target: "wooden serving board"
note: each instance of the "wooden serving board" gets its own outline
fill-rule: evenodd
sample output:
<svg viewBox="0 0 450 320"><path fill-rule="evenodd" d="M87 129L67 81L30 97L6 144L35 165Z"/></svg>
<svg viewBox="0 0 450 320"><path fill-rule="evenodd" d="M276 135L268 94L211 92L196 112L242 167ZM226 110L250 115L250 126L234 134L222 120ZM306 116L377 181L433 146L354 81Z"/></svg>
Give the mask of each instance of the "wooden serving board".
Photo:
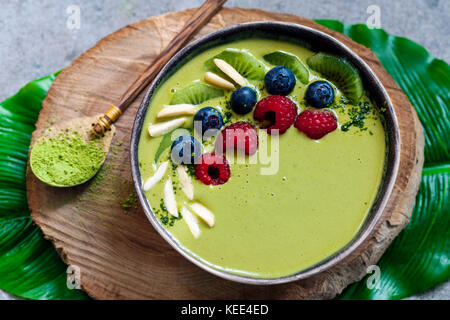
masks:
<svg viewBox="0 0 450 320"><path fill-rule="evenodd" d="M273 20L297 23L321 30L340 40L363 58L375 72L387 89L395 107L401 128L402 148L400 170L394 189L380 223L371 237L343 262L327 271L305 280L277 286L257 286L240 284L221 279L206 272L189 262L169 246L154 229L133 197L134 191L131 178L129 157L130 135L135 114L144 94L135 101L117 123L117 133L102 172L92 182L70 189L59 189L46 186L33 175L28 166L27 179L28 200L33 220L42 230L46 238L52 241L65 263L79 267L81 272L81 286L90 296L99 299L331 299L351 283L361 279L366 273L367 266L375 264L394 238L408 223L420 180L423 157L424 136L417 115L406 97L370 50L354 42L346 36L323 27L308 19L291 15L235 8L224 8L198 33L197 38L221 28L235 24L252 21ZM52 123L75 117L88 116L103 112L112 104L118 101L121 95L179 31L192 13L192 9L149 18L123 28L103 39L77 59L57 77L44 102L32 139L32 144Z"/></svg>

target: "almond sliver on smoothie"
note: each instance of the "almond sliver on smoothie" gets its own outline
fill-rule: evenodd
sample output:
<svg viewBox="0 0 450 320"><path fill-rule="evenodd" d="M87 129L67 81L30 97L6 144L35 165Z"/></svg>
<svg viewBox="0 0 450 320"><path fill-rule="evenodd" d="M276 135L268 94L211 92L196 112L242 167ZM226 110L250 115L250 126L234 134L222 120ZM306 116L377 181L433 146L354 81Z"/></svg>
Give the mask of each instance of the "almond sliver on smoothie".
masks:
<svg viewBox="0 0 450 320"><path fill-rule="evenodd" d="M187 168L183 165L179 165L176 170L180 181L182 191L185 193L186 197L190 200L192 200L194 196L194 190L193 185L189 176L187 172Z"/></svg>
<svg viewBox="0 0 450 320"><path fill-rule="evenodd" d="M247 83L245 79L229 64L225 61L224 60L215 58L214 60L213 60L217 67L234 81L241 86L246 86Z"/></svg>
<svg viewBox="0 0 450 320"><path fill-rule="evenodd" d="M208 209L202 205L198 203L194 203L190 205L196 215L198 215L204 222L208 224L209 227L213 227L215 223L215 217L213 213Z"/></svg>
<svg viewBox="0 0 450 320"><path fill-rule="evenodd" d="M198 221L197 217L193 214L184 206L183 206L180 211L184 221L185 221L188 226L188 227L195 239L196 239L200 236L201 232Z"/></svg>
<svg viewBox="0 0 450 320"><path fill-rule="evenodd" d="M167 210L172 216L177 217L179 216L178 211L177 205L173 188L171 178L169 177L166 182L164 188L164 198L163 196L164 205L166 206Z"/></svg>
<svg viewBox="0 0 450 320"><path fill-rule="evenodd" d="M145 192L146 191L147 191L153 187L156 183L160 181L164 175L167 169L169 163L170 162L166 161L160 165L152 177L148 178L144 184L143 188Z"/></svg>
<svg viewBox="0 0 450 320"><path fill-rule="evenodd" d="M191 104L180 104L178 105L164 105L162 110L158 112L157 117L158 118L170 117L184 115L192 115L194 114L196 110L196 106Z"/></svg>
<svg viewBox="0 0 450 320"><path fill-rule="evenodd" d="M155 137L163 135L169 132L174 129L178 128L179 127L185 123L186 119L184 116L183 118L179 118L155 124L149 125L148 130L150 136Z"/></svg>
<svg viewBox="0 0 450 320"><path fill-rule="evenodd" d="M235 88L234 84L227 80L214 73L210 72L206 72L204 78L206 82L215 86L231 90L234 90Z"/></svg>

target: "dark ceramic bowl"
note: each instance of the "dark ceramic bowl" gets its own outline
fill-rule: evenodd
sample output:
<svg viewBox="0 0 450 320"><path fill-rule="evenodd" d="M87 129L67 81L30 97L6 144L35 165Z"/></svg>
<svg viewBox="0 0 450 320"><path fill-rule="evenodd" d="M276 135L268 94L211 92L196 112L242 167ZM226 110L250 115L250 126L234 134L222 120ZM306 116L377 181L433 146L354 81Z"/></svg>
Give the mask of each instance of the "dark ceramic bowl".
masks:
<svg viewBox="0 0 450 320"><path fill-rule="evenodd" d="M205 270L220 277L237 282L263 285L284 283L306 278L324 271L337 264L357 249L370 235L380 218L390 195L398 172L400 147L400 137L398 123L392 103L384 87L374 73L364 61L347 47L334 38L320 31L300 25L287 23L274 22L270 21L240 24L211 33L198 40L191 43L175 55L162 70L149 87L137 113L132 131L131 144L131 160L132 176L139 200L148 218L154 227L170 245L188 260ZM376 106L385 108L384 119L384 125L387 149L384 174L377 197L373 204L370 212L359 232L350 243L333 255L311 267L294 274L278 278L255 278L237 275L212 268L189 254L175 241L173 237L160 223L154 213L142 189L142 181L138 161L138 147L145 116L152 96L162 82L169 77L181 66L193 56L209 48L222 44L245 38L261 38L276 39L296 43L315 52L323 51L347 58L359 71L365 87Z"/></svg>

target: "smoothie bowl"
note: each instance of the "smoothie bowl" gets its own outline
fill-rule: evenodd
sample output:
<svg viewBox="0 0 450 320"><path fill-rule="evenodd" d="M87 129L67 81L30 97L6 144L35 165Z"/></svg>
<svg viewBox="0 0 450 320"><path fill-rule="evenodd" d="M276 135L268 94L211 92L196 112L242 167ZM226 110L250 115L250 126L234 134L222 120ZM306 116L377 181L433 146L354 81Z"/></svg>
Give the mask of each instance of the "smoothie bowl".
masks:
<svg viewBox="0 0 450 320"><path fill-rule="evenodd" d="M230 280L254 284L277 284L306 278L333 266L353 252L370 234L379 220L393 187L398 168L400 144L398 124L391 101L377 77L359 57L337 40L319 31L299 25L273 22L259 22L238 25L212 33L190 44L171 59L151 85L138 111L133 128L131 146L131 164L133 178L138 197L149 220L162 237L187 259L211 273Z"/></svg>

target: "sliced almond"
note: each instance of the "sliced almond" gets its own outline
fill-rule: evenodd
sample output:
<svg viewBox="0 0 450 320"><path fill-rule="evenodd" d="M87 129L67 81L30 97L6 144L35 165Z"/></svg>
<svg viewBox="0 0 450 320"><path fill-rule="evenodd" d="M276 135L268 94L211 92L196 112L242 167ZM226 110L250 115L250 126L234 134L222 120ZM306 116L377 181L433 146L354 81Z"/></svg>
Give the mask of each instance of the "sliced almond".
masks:
<svg viewBox="0 0 450 320"><path fill-rule="evenodd" d="M179 127L185 123L186 119L184 116L183 118L179 118L155 124L149 125L148 130L150 136L155 137L163 135L169 132L174 129Z"/></svg>
<svg viewBox="0 0 450 320"><path fill-rule="evenodd" d="M190 176L188 175L186 166L180 165L179 165L176 170L180 181L182 191L185 193L186 197L190 200L192 200L194 196L194 189L191 180Z"/></svg>
<svg viewBox="0 0 450 320"><path fill-rule="evenodd" d="M163 199L165 206L170 214L175 217L178 217L178 211L177 204L175 199L175 195L173 189L171 178L169 177L166 182L164 188L164 195Z"/></svg>
<svg viewBox="0 0 450 320"><path fill-rule="evenodd" d="M157 118L171 117L175 116L186 115L192 115L194 114L196 110L196 106L191 104L180 104L178 105L165 105L163 109L157 114Z"/></svg>
<svg viewBox="0 0 450 320"><path fill-rule="evenodd" d="M170 162L166 161L160 165L152 177L148 178L146 182L144 183L143 187L144 191L148 191L150 189L160 181L164 175L167 169L169 163Z"/></svg>
<svg viewBox="0 0 450 320"><path fill-rule="evenodd" d="M185 221L192 234L196 239L200 236L201 232L198 221L197 217L193 214L184 206L183 206L180 211L184 221Z"/></svg>
<svg viewBox="0 0 450 320"><path fill-rule="evenodd" d="M210 72L206 72L204 78L206 82L211 84L215 86L231 90L234 90L235 88L234 84L227 80L214 73Z"/></svg>
<svg viewBox="0 0 450 320"><path fill-rule="evenodd" d="M213 213L208 209L202 205L198 203L195 203L191 204L191 207L196 214L211 227L213 227L215 223L215 217Z"/></svg>
<svg viewBox="0 0 450 320"><path fill-rule="evenodd" d="M217 67L234 81L241 86L245 86L247 84L245 79L229 64L225 61L224 60L215 58L214 60L213 60Z"/></svg>

